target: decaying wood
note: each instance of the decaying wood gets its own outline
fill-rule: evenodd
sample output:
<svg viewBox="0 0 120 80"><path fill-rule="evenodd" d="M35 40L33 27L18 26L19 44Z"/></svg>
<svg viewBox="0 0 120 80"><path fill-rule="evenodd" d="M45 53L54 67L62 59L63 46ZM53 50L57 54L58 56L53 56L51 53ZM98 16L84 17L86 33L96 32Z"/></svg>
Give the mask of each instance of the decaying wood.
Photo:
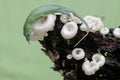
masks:
<svg viewBox="0 0 120 80"><path fill-rule="evenodd" d="M81 68L82 64L84 61L84 59L78 61L74 59L68 59L65 57L69 54L71 54L71 52L74 48L74 45L87 33L79 30L77 34L74 38L69 40L69 44L68 45L68 40L64 39L60 34L60 31L62 27L64 24L59 20L59 16L58 15L56 22L55 29L52 31L48 32L48 37L45 37L44 41L39 41L43 46L46 49L44 50L43 50L46 54L54 63L54 65L53 70L56 71L60 72L60 73L64 78L64 80L120 80L120 39L117 38L113 36L112 31L113 33L113 29L110 29L110 33L104 37L98 32L94 33L89 33L89 34L77 47L83 48L85 51L85 57L87 57L90 61L92 56L92 55L98 52L99 49L102 55L103 53L104 57L105 55L106 61L105 65L98 70L94 75L89 76L85 75ZM82 24L78 24L79 27Z"/></svg>

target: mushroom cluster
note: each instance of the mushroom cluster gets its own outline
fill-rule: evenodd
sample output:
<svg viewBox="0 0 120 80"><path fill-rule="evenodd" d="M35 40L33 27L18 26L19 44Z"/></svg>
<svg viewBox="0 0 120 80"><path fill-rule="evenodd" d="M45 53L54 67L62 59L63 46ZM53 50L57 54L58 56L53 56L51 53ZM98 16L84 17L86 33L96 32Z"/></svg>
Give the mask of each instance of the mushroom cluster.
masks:
<svg viewBox="0 0 120 80"><path fill-rule="evenodd" d="M67 55L67 59L71 59L74 58L76 60L80 60L84 58L85 57L85 53L83 49L81 48L75 48L72 52L72 53Z"/></svg>
<svg viewBox="0 0 120 80"><path fill-rule="evenodd" d="M61 34L64 39L70 39L74 38L74 35L75 37L78 31L78 27L79 27L81 31L85 31L86 32L90 31L90 32L94 33L98 31L99 31L101 35L103 35L104 38L105 36L105 35L109 34L109 28L105 27L104 26L104 25L101 18L99 17L90 16L86 16L82 19L86 22L86 24L78 18L71 13L67 14L61 13L55 13L53 14L49 14L46 16L44 16L39 19L35 22L34 22L31 35L30 36L30 40L44 40L44 37L48 36L48 33L46 32L54 30L54 28L57 14L58 15L60 15L60 20L63 24L64 22L64 25L61 30ZM120 28L115 28L113 32L113 35L118 38L120 38ZM83 24L79 26L78 25L78 24Z"/></svg>
<svg viewBox="0 0 120 80"><path fill-rule="evenodd" d="M53 13L55 14L50 14L46 16L42 17L36 21L33 25L33 30L31 35L31 37L32 35L31 40L41 40L41 41L45 39L43 38L48 36L48 33L47 32L54 30L54 29L56 18L59 14L60 18L60 21L64 24L62 28L61 27L61 31L60 33L63 38L67 40L69 40L75 37L78 32L78 30L79 30L83 31L88 32L89 29L90 31L90 32L94 33L98 31L100 32L100 34L104 36L108 34L109 33L109 29L106 27L104 27L104 26L101 19L97 17L90 16L86 16L83 18L86 23L86 24L83 22L78 18L71 13L67 14L61 13ZM90 61L85 57L85 53L84 49L80 48L74 48L71 53L72 54L68 54L66 57L68 60L74 58L72 59L79 60L85 59L85 62L83 62L82 67L82 69L86 75L91 75L95 74L95 72L99 70L99 68L103 66L105 63L105 57L103 55L99 54L94 54L92 57L92 61ZM118 34L119 28L116 28L113 32L113 34L117 37L119 36L115 34ZM81 24L79 27L78 24ZM88 28L87 26L88 24ZM117 33L116 32L117 30Z"/></svg>
<svg viewBox="0 0 120 80"><path fill-rule="evenodd" d="M67 59L70 59L75 58L73 59L78 60L85 59L85 62L83 62L82 67L82 69L86 75L91 75L95 74L95 72L99 70L99 68L103 66L105 63L105 58L102 54L98 53L93 55L92 57L92 61L91 62L86 58L85 57L85 53L84 49L80 48L77 48L73 49L72 53L67 55Z"/></svg>
<svg viewBox="0 0 120 80"><path fill-rule="evenodd" d="M41 45L42 43L43 48L41 49L51 60L54 64L54 67L51 68L55 71L61 72L60 73L63 77L64 75L64 80L120 80L120 75L119 77L120 69L120 41L120 27L114 29L110 29L105 26L104 26L102 17L93 16L89 16L89 15L82 18L75 11L65 7L58 5L46 5L40 7L36 9L32 12L30 14L27 18L24 27L24 35L27 41L29 42L30 40L35 41L39 41Z"/></svg>
<svg viewBox="0 0 120 80"><path fill-rule="evenodd" d="M90 61L86 59L82 66L82 70L84 71L86 75L91 75L95 74L95 72L99 70L99 68L103 66L105 63L105 57L101 54L94 54L92 57L92 61L90 63Z"/></svg>

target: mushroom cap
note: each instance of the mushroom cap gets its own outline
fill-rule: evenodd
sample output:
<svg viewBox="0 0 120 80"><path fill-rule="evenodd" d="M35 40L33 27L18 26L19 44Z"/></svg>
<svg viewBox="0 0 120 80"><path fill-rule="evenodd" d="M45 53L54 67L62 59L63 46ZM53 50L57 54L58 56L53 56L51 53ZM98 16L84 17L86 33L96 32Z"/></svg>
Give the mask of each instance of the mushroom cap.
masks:
<svg viewBox="0 0 120 80"><path fill-rule="evenodd" d="M105 35L109 33L109 28L105 27L104 27L100 29L100 33L103 35Z"/></svg>
<svg viewBox="0 0 120 80"><path fill-rule="evenodd" d="M105 63L105 57L101 54L94 54L92 57L93 62L96 62L101 68Z"/></svg>
<svg viewBox="0 0 120 80"><path fill-rule="evenodd" d="M76 22L74 23L79 24L83 22L79 19L80 18L76 16L72 13L64 14L65 13L61 14L60 18L61 22L65 23L70 22Z"/></svg>
<svg viewBox="0 0 120 80"><path fill-rule="evenodd" d="M102 21L101 18L92 16L86 16L85 15L84 20L88 25L90 29L90 32L94 32L93 33L100 30L103 26L104 26Z"/></svg>
<svg viewBox="0 0 120 80"><path fill-rule="evenodd" d="M83 49L81 48L75 48L74 50L73 48L72 54L73 58L77 60L80 60L84 58L85 57L85 53Z"/></svg>
<svg viewBox="0 0 120 80"><path fill-rule="evenodd" d="M67 23L63 26L61 30L61 34L64 39L71 39L72 38L77 34L78 28L77 24L73 22L69 22Z"/></svg>
<svg viewBox="0 0 120 80"><path fill-rule="evenodd" d="M115 28L113 31L113 35L118 38L120 38L120 28Z"/></svg>
<svg viewBox="0 0 120 80"><path fill-rule="evenodd" d="M72 55L70 54L69 54L65 57L68 59L72 59Z"/></svg>
<svg viewBox="0 0 120 80"><path fill-rule="evenodd" d="M79 27L81 31L89 32L87 31L91 29L90 28L89 26L87 27L83 22L82 25ZM88 27L89 27L89 28L88 29Z"/></svg>
<svg viewBox="0 0 120 80"><path fill-rule="evenodd" d="M43 17L37 20L33 25L32 30L33 34L31 34L32 38L31 36L30 40L41 40L42 39L43 40L45 36L49 35L47 33L47 32L54 28L56 17L57 16L53 14L49 14L49 15Z"/></svg>
<svg viewBox="0 0 120 80"><path fill-rule="evenodd" d="M67 14L61 14L60 19L60 20L62 23L66 23L70 21L70 16Z"/></svg>

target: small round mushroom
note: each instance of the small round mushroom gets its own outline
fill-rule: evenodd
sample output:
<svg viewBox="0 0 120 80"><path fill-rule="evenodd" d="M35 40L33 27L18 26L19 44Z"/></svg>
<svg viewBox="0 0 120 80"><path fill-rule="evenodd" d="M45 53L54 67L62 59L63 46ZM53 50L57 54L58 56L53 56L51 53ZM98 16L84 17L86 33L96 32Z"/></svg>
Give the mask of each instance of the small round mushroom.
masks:
<svg viewBox="0 0 120 80"><path fill-rule="evenodd" d="M70 18L69 14L61 14L60 19L61 22L66 23L70 21L70 19L68 18Z"/></svg>
<svg viewBox="0 0 120 80"><path fill-rule="evenodd" d="M82 22L79 18L75 16L71 13L69 13L70 17L70 21L75 22L77 24L81 24Z"/></svg>
<svg viewBox="0 0 120 80"><path fill-rule="evenodd" d="M99 65L94 62L91 62L88 60L86 61L82 64L82 69L86 75L91 75L95 74L96 71L99 70Z"/></svg>
<svg viewBox="0 0 120 80"><path fill-rule="evenodd" d="M61 34L64 39L71 39L72 38L77 34L78 28L77 24L73 22L69 22L65 24L61 30Z"/></svg>
<svg viewBox="0 0 120 80"><path fill-rule="evenodd" d="M70 22L75 22L77 24L83 23L82 22L79 18L75 16L71 13L67 13L69 14L58 14L62 16L60 16L60 18L61 22L65 23ZM59 13L55 13L57 14Z"/></svg>
<svg viewBox="0 0 120 80"><path fill-rule="evenodd" d="M100 33L103 35L105 35L109 33L109 28L105 27L104 27L100 29Z"/></svg>
<svg viewBox="0 0 120 80"><path fill-rule="evenodd" d="M86 16L83 18L84 20L88 25L90 29L90 32L96 33L94 32L98 31L104 26L102 21L101 18L92 16Z"/></svg>
<svg viewBox="0 0 120 80"><path fill-rule="evenodd" d="M77 60L80 60L84 58L85 57L85 53L83 49L81 48L76 48L74 49L73 49L72 53L72 57Z"/></svg>
<svg viewBox="0 0 120 80"><path fill-rule="evenodd" d="M97 71L98 71L100 67L96 62L92 61L91 62L91 66L93 66L94 70Z"/></svg>
<svg viewBox="0 0 120 80"><path fill-rule="evenodd" d="M67 59L72 59L72 55L70 54L68 54L67 57Z"/></svg>
<svg viewBox="0 0 120 80"><path fill-rule="evenodd" d="M31 37L32 35L31 40L43 40L45 36L49 35L47 33L47 32L54 28L56 17L57 16L53 14L49 14L46 16L42 17L36 21L33 25L32 31L33 30L31 35Z"/></svg>
<svg viewBox="0 0 120 80"><path fill-rule="evenodd" d="M44 36L40 36L36 34L32 31L30 36L30 40L33 41L39 40L43 41L44 40ZM45 35L46 35L46 34L45 33Z"/></svg>
<svg viewBox="0 0 120 80"><path fill-rule="evenodd" d="M109 28L105 27L104 27L100 29L100 34L104 35L103 36L104 38L106 34L107 35L109 32Z"/></svg>
<svg viewBox="0 0 120 80"><path fill-rule="evenodd" d="M99 65L99 67L102 67L105 63L105 57L101 54L94 54L92 57L93 62L97 62L95 63Z"/></svg>
<svg viewBox="0 0 120 80"><path fill-rule="evenodd" d="M113 35L117 38L120 38L120 28L115 28L113 31Z"/></svg>
<svg viewBox="0 0 120 80"><path fill-rule="evenodd" d="M83 22L82 25L79 27L81 31L89 32L87 31L91 29L90 28L89 26L87 27ZM89 28L88 29L88 27L89 27Z"/></svg>

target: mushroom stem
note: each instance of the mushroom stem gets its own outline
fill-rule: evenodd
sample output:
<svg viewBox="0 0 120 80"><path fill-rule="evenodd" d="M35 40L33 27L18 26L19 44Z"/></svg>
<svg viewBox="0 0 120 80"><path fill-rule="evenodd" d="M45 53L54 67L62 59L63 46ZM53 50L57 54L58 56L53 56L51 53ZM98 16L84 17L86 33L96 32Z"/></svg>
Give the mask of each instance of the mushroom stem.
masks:
<svg viewBox="0 0 120 80"><path fill-rule="evenodd" d="M75 47L85 38L86 38L90 31L90 30L87 26L88 30L87 32L77 43L73 46Z"/></svg>

